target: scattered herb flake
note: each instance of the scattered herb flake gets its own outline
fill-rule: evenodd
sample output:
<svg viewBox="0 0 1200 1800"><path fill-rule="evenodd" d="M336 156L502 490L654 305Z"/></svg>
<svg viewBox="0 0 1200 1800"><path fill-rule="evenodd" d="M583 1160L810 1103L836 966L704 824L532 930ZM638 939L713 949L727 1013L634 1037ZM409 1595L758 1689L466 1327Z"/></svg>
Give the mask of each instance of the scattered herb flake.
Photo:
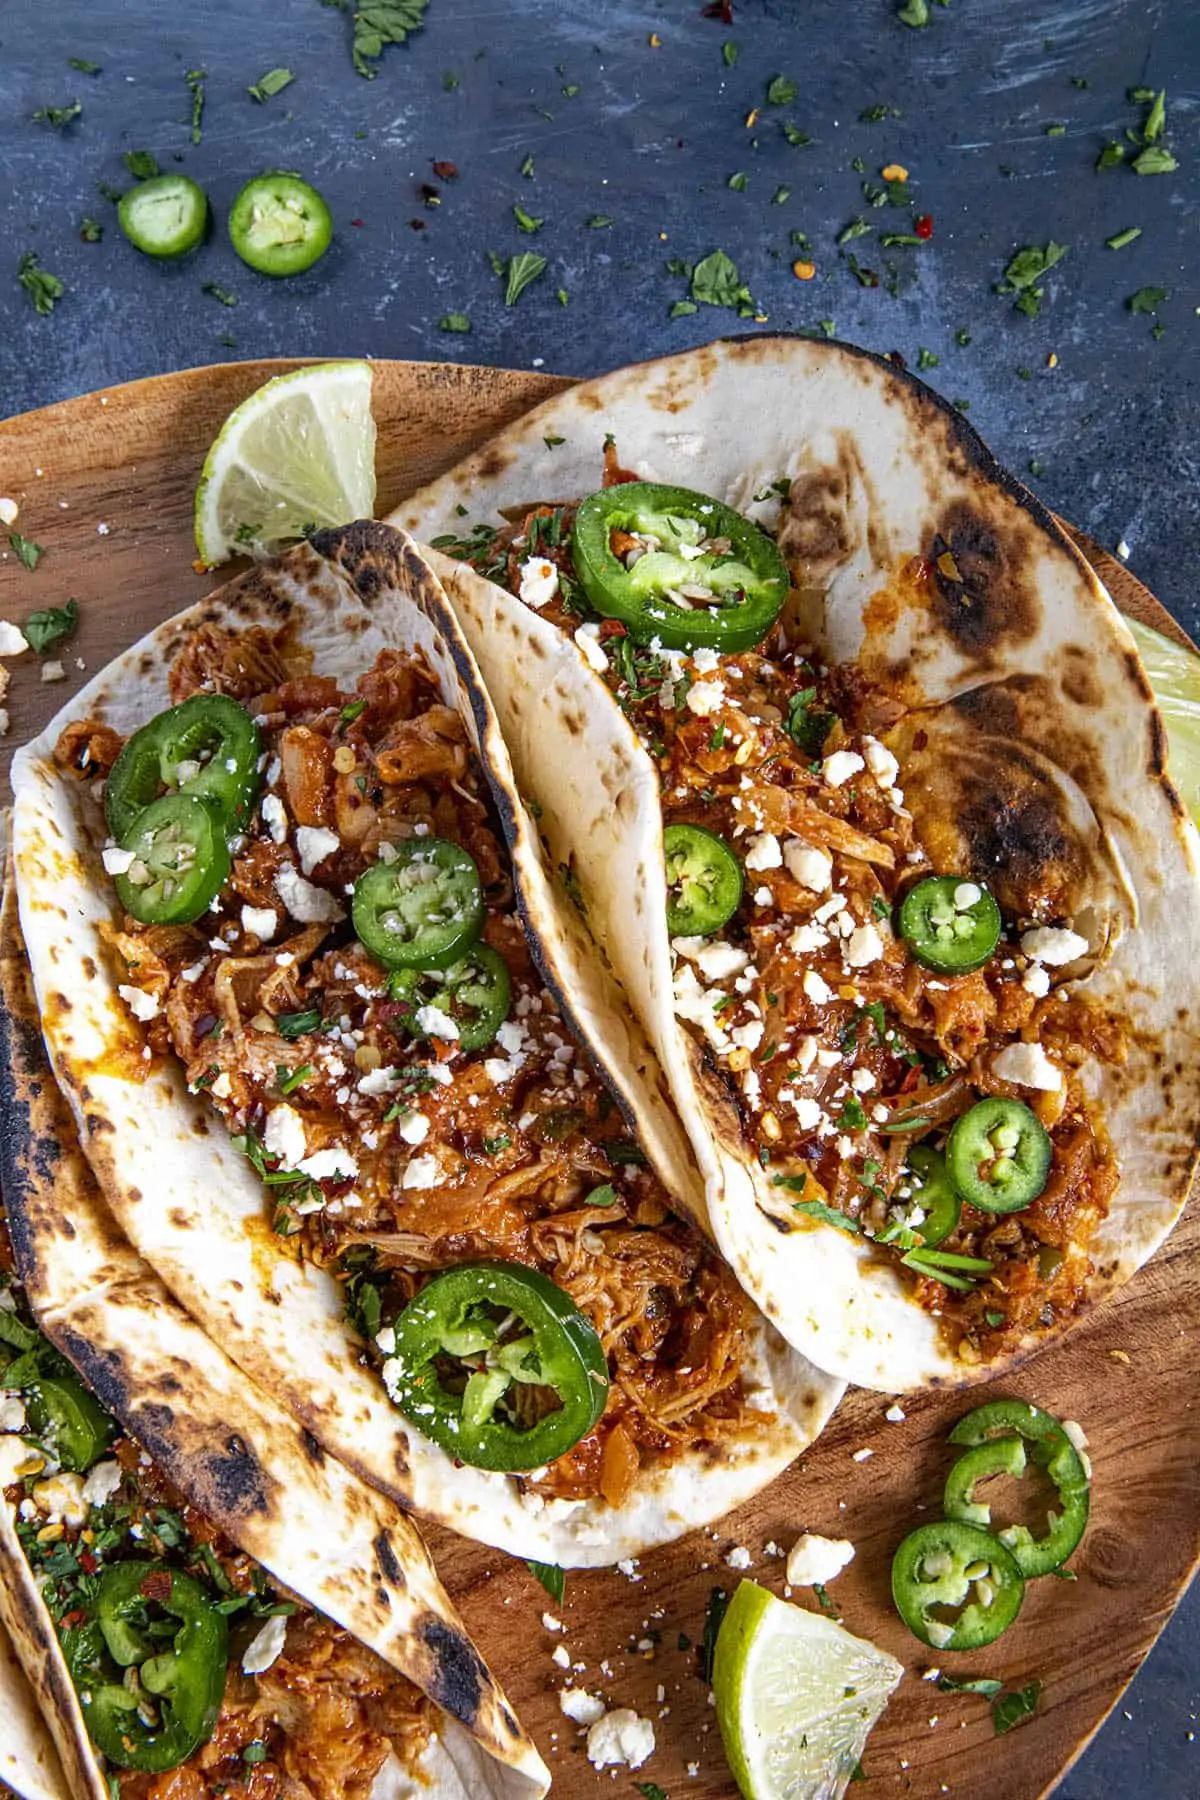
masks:
<svg viewBox="0 0 1200 1800"><path fill-rule="evenodd" d="M1142 229L1137 227L1129 227L1105 240L1108 248L1118 250L1135 241L1142 233Z"/></svg>
<svg viewBox="0 0 1200 1800"><path fill-rule="evenodd" d="M266 72L256 83L247 89L250 96L260 104L277 94L293 82L295 77L292 71L286 68L276 68Z"/></svg>
<svg viewBox="0 0 1200 1800"><path fill-rule="evenodd" d="M736 66L739 53L739 46L734 40L726 40L722 46L722 57L726 66L731 68Z"/></svg>
<svg viewBox="0 0 1200 1800"><path fill-rule="evenodd" d="M519 228L523 233L532 234L541 229L545 222L544 217L534 217L527 212L518 204L514 204L512 210Z"/></svg>
<svg viewBox="0 0 1200 1800"><path fill-rule="evenodd" d="M1117 166L1125 160L1125 149L1119 142L1111 141L1102 148L1095 166L1098 171L1103 170Z"/></svg>
<svg viewBox="0 0 1200 1800"><path fill-rule="evenodd" d="M587 228L592 229L604 229L610 227L613 223L613 217L609 215L591 215L586 222Z"/></svg>
<svg viewBox="0 0 1200 1800"><path fill-rule="evenodd" d="M1017 251L1006 266L1002 280L996 292L1016 294L1014 307L1032 319L1039 316L1044 293L1040 280L1067 254L1067 247L1050 240L1044 247L1026 246Z"/></svg>
<svg viewBox="0 0 1200 1800"><path fill-rule="evenodd" d="M56 276L40 267L40 259L36 252L29 251L22 255L17 265L17 279L28 295L37 313L43 316L49 315L65 291L64 283Z"/></svg>
<svg viewBox="0 0 1200 1800"><path fill-rule="evenodd" d="M186 72L185 80L192 98L191 129L191 143L198 145L202 138L202 118L205 102L205 90L206 70L192 69Z"/></svg>
<svg viewBox="0 0 1200 1800"><path fill-rule="evenodd" d="M668 318L675 318L694 314L699 310L696 303L687 299L681 299L675 301L670 308Z"/></svg>
<svg viewBox="0 0 1200 1800"><path fill-rule="evenodd" d="M669 1800L667 1793L660 1785L652 1781L634 1783L635 1790L646 1798L644 1800Z"/></svg>
<svg viewBox="0 0 1200 1800"><path fill-rule="evenodd" d="M82 105L78 99L74 99L65 107L45 106L38 108L31 116L33 121L47 124L55 129L64 129L82 114Z"/></svg>
<svg viewBox="0 0 1200 1800"><path fill-rule="evenodd" d="M805 132L791 123L784 121L781 125L781 129L788 144L797 147L804 147L812 144L813 140L810 134Z"/></svg>
<svg viewBox="0 0 1200 1800"><path fill-rule="evenodd" d="M1128 298L1127 305L1132 314L1153 314L1161 303L1169 298L1169 290L1151 286L1146 286L1141 288Z"/></svg>
<svg viewBox="0 0 1200 1800"><path fill-rule="evenodd" d="M137 179L142 180L158 176L162 171L155 157L150 152L143 150L125 152L122 159L129 172Z"/></svg>
<svg viewBox="0 0 1200 1800"><path fill-rule="evenodd" d="M961 347L968 347L972 341L971 334L964 328L958 328L955 332L955 343Z"/></svg>
<svg viewBox="0 0 1200 1800"><path fill-rule="evenodd" d="M992 1713L995 1736L1003 1735L1024 1719L1033 1715L1036 1711L1042 1688L1042 1682L1035 1680L1020 1690L999 1695L992 1700Z"/></svg>
<svg viewBox="0 0 1200 1800"><path fill-rule="evenodd" d="M776 75L769 81L766 91L767 103L773 106L788 106L797 96L799 91L798 84L789 78L782 75Z"/></svg>
<svg viewBox="0 0 1200 1800"><path fill-rule="evenodd" d="M793 1210L807 1215L851 1235L858 1235L859 1227L853 1218L834 1209L819 1201L813 1200L807 1201L801 1200L793 1203Z"/></svg>
<svg viewBox="0 0 1200 1800"><path fill-rule="evenodd" d="M896 13L898 20L913 29L928 27L930 17L927 0L906 0L906 4Z"/></svg>
<svg viewBox="0 0 1200 1800"><path fill-rule="evenodd" d="M959 1680L943 1673L938 1676L936 1686L941 1691L978 1693L990 1699L1002 1692L1003 1684L1002 1680L991 1678L978 1678Z"/></svg>
<svg viewBox="0 0 1200 1800"><path fill-rule="evenodd" d="M900 109L890 104L876 104L862 110L858 115L860 122L869 123L880 122L889 118L900 118L902 114Z"/></svg>
<svg viewBox="0 0 1200 1800"><path fill-rule="evenodd" d="M8 533L10 546L25 568L32 573L44 552L43 547L14 530Z"/></svg>
<svg viewBox="0 0 1200 1800"><path fill-rule="evenodd" d="M512 307L529 285L543 274L547 266L546 258L531 252L523 252L510 258L507 267L505 306Z"/></svg>
<svg viewBox="0 0 1200 1800"><path fill-rule="evenodd" d="M520 167L520 174L525 178L532 179L534 175L535 165L535 161L532 154L528 154L523 161Z"/></svg>
<svg viewBox="0 0 1200 1800"><path fill-rule="evenodd" d="M694 302L729 308L738 312L739 316L752 316L757 309L747 286L742 282L737 266L723 250L718 249L697 263L692 271L690 297Z"/></svg>
<svg viewBox="0 0 1200 1800"><path fill-rule="evenodd" d="M225 307L232 307L238 305L238 297L230 290L215 282L208 282L201 285L201 291L209 295Z"/></svg>
<svg viewBox="0 0 1200 1800"><path fill-rule="evenodd" d="M1061 122L1055 122L1045 126L1045 135L1054 138L1065 136L1067 129L1066 124Z"/></svg>
<svg viewBox="0 0 1200 1800"><path fill-rule="evenodd" d="M444 91L449 92L456 91L460 85L460 78L457 73L451 70L444 70L442 77L442 86Z"/></svg>
<svg viewBox="0 0 1200 1800"><path fill-rule="evenodd" d="M565 287L560 287L557 291L557 298L560 304L565 307L569 304L569 295Z"/></svg>
<svg viewBox="0 0 1200 1800"><path fill-rule="evenodd" d="M79 229L79 235L82 241L89 242L96 242L101 240L103 233L103 228L101 224L89 216L85 216L80 222Z"/></svg>
<svg viewBox="0 0 1200 1800"><path fill-rule="evenodd" d="M1165 127L1165 89L1158 92L1153 99L1150 112L1142 128L1142 137L1145 144L1150 145L1159 141L1163 135ZM1140 96L1145 100L1149 90L1139 90Z"/></svg>
<svg viewBox="0 0 1200 1800"><path fill-rule="evenodd" d="M742 171L738 171L729 177L727 186L734 191L745 191L748 185L748 175Z"/></svg>
<svg viewBox="0 0 1200 1800"><path fill-rule="evenodd" d="M445 332L463 334L469 333L472 329L469 315L461 312L447 312L439 321L438 329Z"/></svg>
<svg viewBox="0 0 1200 1800"><path fill-rule="evenodd" d="M868 222L860 218L855 218L841 230L835 241L838 247L870 233L872 228Z"/></svg>
<svg viewBox="0 0 1200 1800"><path fill-rule="evenodd" d="M918 370L924 370L940 366L940 357L923 347L919 347L917 365Z"/></svg>
<svg viewBox="0 0 1200 1800"><path fill-rule="evenodd" d="M551 1597L559 1604L563 1602L565 1591L565 1570L556 1565L530 1560L526 1565Z"/></svg>
<svg viewBox="0 0 1200 1800"><path fill-rule="evenodd" d="M1179 166L1177 160L1165 145L1149 145L1141 151L1131 164L1133 171L1140 176L1167 174L1175 171Z"/></svg>
<svg viewBox="0 0 1200 1800"><path fill-rule="evenodd" d="M785 203L790 197L792 189L787 185L780 185L773 194L770 203L773 205L780 205Z"/></svg>
<svg viewBox="0 0 1200 1800"><path fill-rule="evenodd" d="M102 66L87 59L72 57L67 59L68 66L77 71L91 76L95 76L102 72Z"/></svg>
<svg viewBox="0 0 1200 1800"><path fill-rule="evenodd" d="M823 1583L813 1583L813 1592L822 1610L827 1616L836 1617L836 1609Z"/></svg>
<svg viewBox="0 0 1200 1800"><path fill-rule="evenodd" d="M79 607L77 600L70 598L64 607L47 609L33 613L24 621L21 628L30 646L39 655L52 645L72 635L78 625Z"/></svg>

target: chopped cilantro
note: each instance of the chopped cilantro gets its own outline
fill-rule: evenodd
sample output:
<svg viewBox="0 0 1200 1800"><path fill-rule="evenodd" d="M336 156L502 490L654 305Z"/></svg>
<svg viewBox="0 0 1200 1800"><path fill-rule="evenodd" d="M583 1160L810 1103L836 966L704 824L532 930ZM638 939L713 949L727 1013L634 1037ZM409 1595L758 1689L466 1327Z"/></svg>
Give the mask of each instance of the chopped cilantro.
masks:
<svg viewBox="0 0 1200 1800"><path fill-rule="evenodd" d="M80 222L79 233L81 240L85 242L96 242L101 240L103 233L103 228L101 224L89 216L85 216Z"/></svg>
<svg viewBox="0 0 1200 1800"><path fill-rule="evenodd" d="M868 222L860 218L855 218L842 229L835 241L838 247L870 233L872 228Z"/></svg>
<svg viewBox="0 0 1200 1800"><path fill-rule="evenodd" d="M485 1154L490 1156L498 1154L511 1146L511 1137L505 1133L494 1137L483 1137L482 1144Z"/></svg>
<svg viewBox="0 0 1200 1800"><path fill-rule="evenodd" d="M695 314L698 310L697 303L687 299L681 299L674 302L669 310L668 317L675 318Z"/></svg>
<svg viewBox="0 0 1200 1800"><path fill-rule="evenodd" d="M77 98L64 107L44 106L37 109L31 116L33 121L45 123L56 129L64 129L80 116L83 109Z"/></svg>
<svg viewBox="0 0 1200 1800"><path fill-rule="evenodd" d="M861 110L858 116L860 122L869 123L880 122L889 118L898 118L902 116L901 110L893 105L889 104L876 104Z"/></svg>
<svg viewBox="0 0 1200 1800"><path fill-rule="evenodd" d="M442 77L443 91L452 92L458 89L460 85L460 77L453 70L444 70Z"/></svg>
<svg viewBox="0 0 1200 1800"><path fill-rule="evenodd" d="M527 179L532 179L534 175L535 165L535 161L532 154L527 154L520 167L520 174Z"/></svg>
<svg viewBox="0 0 1200 1800"><path fill-rule="evenodd" d="M37 564L44 552L44 548L19 532L12 530L9 534L9 544L25 568L31 572L36 568Z"/></svg>
<svg viewBox="0 0 1200 1800"><path fill-rule="evenodd" d="M731 68L736 65L739 53L739 46L734 40L726 40L722 46L722 57L726 66Z"/></svg>
<svg viewBox="0 0 1200 1800"><path fill-rule="evenodd" d="M555 448L560 446L566 441L564 437L551 434L543 435L543 442L547 448Z"/></svg>
<svg viewBox="0 0 1200 1800"><path fill-rule="evenodd" d="M1004 1326L1006 1322L1006 1316L1003 1312L997 1311L987 1310L984 1315L986 1323L993 1329L998 1329Z"/></svg>
<svg viewBox="0 0 1200 1800"><path fill-rule="evenodd" d="M148 179L158 176L161 172L160 166L152 153L144 150L137 150L124 153L122 160L130 173L138 180Z"/></svg>
<svg viewBox="0 0 1200 1800"><path fill-rule="evenodd" d="M1067 247L1050 240L1044 247L1026 246L1016 252L1006 266L1002 280L996 291L1003 294L1014 293L1017 297L1014 302L1015 308L1031 318L1039 317L1044 293L1040 280L1067 254Z"/></svg>
<svg viewBox="0 0 1200 1800"><path fill-rule="evenodd" d="M992 1713L995 1736L1002 1735L1036 1711L1042 1688L1042 1682L1035 1680L1020 1690L999 1695L992 1700Z"/></svg>
<svg viewBox="0 0 1200 1800"><path fill-rule="evenodd" d="M591 1190L584 1199L584 1206L604 1208L618 1204L618 1196L614 1187L610 1182L598 1186Z"/></svg>
<svg viewBox="0 0 1200 1800"><path fill-rule="evenodd" d="M739 171L728 177L727 186L734 191L744 191L748 185L748 175L743 171Z"/></svg>
<svg viewBox="0 0 1200 1800"><path fill-rule="evenodd" d="M772 1186L785 1188L789 1191L802 1194L807 1185L807 1173L802 1173L797 1176L777 1175L772 1178Z"/></svg>
<svg viewBox="0 0 1200 1800"><path fill-rule="evenodd" d="M965 347L969 346L972 341L971 334L964 328L958 328L955 332L955 341L958 346Z"/></svg>
<svg viewBox="0 0 1200 1800"><path fill-rule="evenodd" d="M1148 176L1174 172L1179 166L1177 160L1165 145L1149 145L1141 151L1131 164L1133 171L1140 176Z"/></svg>
<svg viewBox="0 0 1200 1800"><path fill-rule="evenodd" d="M790 186L780 184L776 189L771 199L771 204L776 205L784 204L790 198L791 192Z"/></svg>
<svg viewBox="0 0 1200 1800"><path fill-rule="evenodd" d="M782 75L776 75L769 81L766 91L767 103L773 106L787 106L797 97L799 91L798 84L789 78Z"/></svg>
<svg viewBox="0 0 1200 1800"><path fill-rule="evenodd" d="M560 287L557 291L557 298L560 304L565 307L569 304L569 295L565 287Z"/></svg>
<svg viewBox="0 0 1200 1800"><path fill-rule="evenodd" d="M788 144L794 147L804 147L812 144L813 140L810 134L805 132L791 123L784 121L781 125L781 129Z"/></svg>
<svg viewBox="0 0 1200 1800"><path fill-rule="evenodd" d="M302 1086L316 1071L311 1063L304 1063L291 1070L284 1064L276 1065L276 1078L277 1090L281 1096L288 1096Z"/></svg>
<svg viewBox="0 0 1200 1800"><path fill-rule="evenodd" d="M37 313L45 317L52 312L56 303L64 294L65 286L61 279L40 267L40 258L36 252L28 251L21 256L17 268L17 279L28 295Z"/></svg>
<svg viewBox="0 0 1200 1800"><path fill-rule="evenodd" d="M817 691L815 687L802 689L791 697L784 729L806 754L814 756L819 754L825 740L836 721L836 714L813 706Z"/></svg>
<svg viewBox="0 0 1200 1800"><path fill-rule="evenodd" d="M1114 250L1118 250L1135 241L1142 233L1141 228L1135 227L1129 227L1113 235L1105 240L1107 247Z"/></svg>
<svg viewBox="0 0 1200 1800"><path fill-rule="evenodd" d="M1127 306L1132 314L1154 314L1158 306L1169 297L1169 291L1159 287L1145 286L1138 290L1127 299Z"/></svg>
<svg viewBox="0 0 1200 1800"><path fill-rule="evenodd" d="M557 1565L528 1560L526 1565L551 1597L560 1605L563 1601L565 1590L565 1571Z"/></svg>
<svg viewBox="0 0 1200 1800"><path fill-rule="evenodd" d="M831 1617L836 1616L836 1609L824 1585L820 1583L813 1583L813 1592L823 1612Z"/></svg>
<svg viewBox="0 0 1200 1800"><path fill-rule="evenodd" d="M634 1783L635 1790L646 1798L644 1800L669 1800L667 1793L660 1785L652 1781Z"/></svg>
<svg viewBox="0 0 1200 1800"><path fill-rule="evenodd" d="M691 278L690 297L694 302L730 308L743 317L752 316L756 308L747 286L742 282L737 266L723 250L717 249L695 265Z"/></svg>
<svg viewBox="0 0 1200 1800"><path fill-rule="evenodd" d="M199 69L191 69L186 72L185 80L192 98L191 129L191 140L193 144L200 144L202 137L201 123L205 102L205 89L206 71Z"/></svg>
<svg viewBox="0 0 1200 1800"><path fill-rule="evenodd" d="M845 1132L859 1131L865 1129L867 1122L866 1114L861 1102L855 1095L846 1100L840 1113L834 1122L838 1130Z"/></svg>
<svg viewBox="0 0 1200 1800"><path fill-rule="evenodd" d="M470 332L472 328L469 315L459 312L451 312L443 315L438 324L438 329L444 332L451 333L465 334Z"/></svg>
<svg viewBox="0 0 1200 1800"><path fill-rule="evenodd" d="M507 264L505 302L506 307L512 307L529 285L543 274L547 266L547 259L531 252L523 252L510 258Z"/></svg>
<svg viewBox="0 0 1200 1800"><path fill-rule="evenodd" d="M52 645L72 635L77 626L79 617L79 605L77 599L69 598L64 607L47 609L33 613L24 621L21 628L31 648L40 654Z"/></svg>
<svg viewBox="0 0 1200 1800"><path fill-rule="evenodd" d="M1102 148L1095 166L1098 171L1118 166L1125 160L1125 149L1119 142L1111 141Z"/></svg>
<svg viewBox="0 0 1200 1800"><path fill-rule="evenodd" d="M315 1007L302 1011L279 1014L274 1021L276 1034L289 1042L320 1028L322 1018L320 1008Z"/></svg>
<svg viewBox="0 0 1200 1800"><path fill-rule="evenodd" d="M822 1202L814 1200L793 1202L793 1210L805 1214L851 1235L857 1235L859 1231L858 1223L851 1217L835 1210Z"/></svg>
<svg viewBox="0 0 1200 1800"><path fill-rule="evenodd" d="M1055 122L1045 126L1045 135L1049 137L1060 137L1065 135L1067 130L1066 124L1061 122Z"/></svg>
<svg viewBox="0 0 1200 1800"><path fill-rule="evenodd" d="M362 77L373 80L378 73L377 63L387 45L404 43L408 36L422 27L429 0L362 0L362 4L354 4L352 0L321 0L323 4L340 11L352 11L353 35L351 50L354 69ZM443 76L443 87L458 87L458 77L447 72Z"/></svg>
<svg viewBox="0 0 1200 1800"><path fill-rule="evenodd" d="M611 226L614 218L610 215L598 215L591 215L586 221L587 229L603 229Z"/></svg>
<svg viewBox="0 0 1200 1800"><path fill-rule="evenodd" d="M262 103L280 92L295 80L292 70L285 68L274 68L263 74L256 83L246 90L257 103Z"/></svg>
<svg viewBox="0 0 1200 1800"><path fill-rule="evenodd" d="M242 1753L242 1761L249 1766L259 1764L266 1761L268 1754L268 1747L265 1741L255 1740L244 1747Z"/></svg>
<svg viewBox="0 0 1200 1800"><path fill-rule="evenodd" d="M906 4L896 13L898 20L913 29L928 27L930 16L927 0L906 0Z"/></svg>
<svg viewBox="0 0 1200 1800"><path fill-rule="evenodd" d="M238 296L214 281L202 284L201 291L209 295L225 307L232 307L238 305Z"/></svg>
<svg viewBox="0 0 1200 1800"><path fill-rule="evenodd" d="M68 66L77 71L91 76L95 76L102 72L102 66L92 61L81 58L72 57L67 59Z"/></svg>
<svg viewBox="0 0 1200 1800"><path fill-rule="evenodd" d="M541 229L545 222L544 217L533 217L518 204L514 204L512 210L519 228L523 233L532 234Z"/></svg>

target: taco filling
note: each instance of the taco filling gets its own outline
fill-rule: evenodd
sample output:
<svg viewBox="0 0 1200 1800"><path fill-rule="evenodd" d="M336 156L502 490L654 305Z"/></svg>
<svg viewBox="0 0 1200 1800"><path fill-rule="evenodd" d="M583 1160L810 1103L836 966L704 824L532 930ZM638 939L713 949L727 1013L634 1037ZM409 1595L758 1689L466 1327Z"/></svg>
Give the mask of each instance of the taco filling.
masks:
<svg viewBox="0 0 1200 1800"><path fill-rule="evenodd" d="M59 1638L92 1743L102 1759L113 1800L262 1800L279 1794L314 1800L366 1800L388 1761L414 1771L437 1735L437 1710L420 1690L352 1636L280 1588L193 1506L95 1400L70 1365L31 1324L12 1266L7 1234L0 1222L0 1447L4 1462L4 1501Z"/></svg>
<svg viewBox="0 0 1200 1800"><path fill-rule="evenodd" d="M513 508L508 525L432 540L572 636L590 670L605 683L657 768L661 794L675 1014L688 1036L702 1083L736 1119L740 1155L762 1166L758 1200L782 1231L834 1226L891 1260L961 1362L990 1361L1080 1308L1093 1270L1087 1249L1118 1188L1117 1162L1080 1074L1090 1059L1120 1064L1128 1048L1121 1024L1077 989L1091 962L1088 937L1066 913L1062 875L1052 864L1017 883L998 861L992 882L969 877L904 803L905 757L926 747L921 722L852 665L825 667L804 635L786 564L769 531L706 495L641 481L621 468L609 440L603 489L577 504ZM954 582L958 572L917 556L903 576L910 583ZM760 513L778 512L786 481L755 496Z"/></svg>
<svg viewBox="0 0 1200 1800"><path fill-rule="evenodd" d="M232 632L208 624L191 634L171 667L171 708L126 740L92 719L70 725L57 744L59 767L103 784L111 841L103 856L126 916L106 933L132 1023L126 1062L134 1079L161 1057L179 1057L190 1089L206 1096L268 1188L275 1231L343 1282L347 1314L367 1340L389 1394L410 1421L461 1462L518 1475L532 1505L595 1498L620 1507L644 1466L763 1431L774 1421L755 1378L752 1307L700 1234L678 1220L617 1109L567 1032L531 958L502 841L459 714L446 706L423 655L387 651L347 690L262 626Z"/></svg>

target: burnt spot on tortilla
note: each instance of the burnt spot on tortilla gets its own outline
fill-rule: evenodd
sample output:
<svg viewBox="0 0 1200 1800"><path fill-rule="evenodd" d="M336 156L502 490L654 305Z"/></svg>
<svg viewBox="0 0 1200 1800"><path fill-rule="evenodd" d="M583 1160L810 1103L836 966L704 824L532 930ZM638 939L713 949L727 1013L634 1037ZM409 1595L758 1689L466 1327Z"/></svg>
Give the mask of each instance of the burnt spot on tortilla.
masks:
<svg viewBox="0 0 1200 1800"><path fill-rule="evenodd" d="M501 444L493 443L480 453L477 469L478 477L486 482L502 474L510 465L513 460L513 453Z"/></svg>
<svg viewBox="0 0 1200 1800"><path fill-rule="evenodd" d="M961 496L947 504L929 552L934 574L932 617L964 657L986 665L994 664L1015 646L1031 641L1040 627L1042 611L1035 576L1037 534L1030 524L1006 513L1002 530L989 518L986 509Z"/></svg>
<svg viewBox="0 0 1200 1800"><path fill-rule="evenodd" d="M168 1212L169 1223L176 1229L180 1231L186 1231L190 1229L192 1221L184 1209L177 1207L171 1207Z"/></svg>
<svg viewBox="0 0 1200 1800"><path fill-rule="evenodd" d="M432 1654L433 1664L427 1691L443 1709L465 1724L472 1725L477 1718L483 1696L491 1687L490 1677L478 1653L462 1630L433 1614L428 1614L416 1625L417 1636Z"/></svg>
<svg viewBox="0 0 1200 1800"><path fill-rule="evenodd" d="M1079 645L1067 644L1060 651L1061 670L1059 680L1062 691L1066 698L1081 707L1095 707L1101 704L1103 696L1095 673L1093 656Z"/></svg>
<svg viewBox="0 0 1200 1800"><path fill-rule="evenodd" d="M505 1703L501 1703L499 1707L499 1715L504 1728L514 1740L520 1739L522 1735L518 1721Z"/></svg>
<svg viewBox="0 0 1200 1800"><path fill-rule="evenodd" d="M407 1583L403 1569L397 1557L389 1536L386 1531L381 1530L374 1538L373 1545L379 1567L384 1578L391 1587L402 1593L407 1589Z"/></svg>
<svg viewBox="0 0 1200 1800"><path fill-rule="evenodd" d="M1155 709L1150 713L1149 728L1150 743L1149 760L1150 771L1156 778L1166 775L1168 747L1166 729L1160 713Z"/></svg>
<svg viewBox="0 0 1200 1800"><path fill-rule="evenodd" d="M1065 892L1077 889L1084 872L1076 838L1066 830L1053 794L1038 786L1024 792L1002 792L999 786L963 793L958 823L969 863L964 873L991 886L1003 906L1032 916L1067 917L1072 910ZM1052 880L1054 892L1048 907L1034 905L1033 896L1045 891Z"/></svg>
<svg viewBox="0 0 1200 1800"><path fill-rule="evenodd" d="M324 1467L326 1459L324 1450L320 1443L310 1431L304 1429L301 1434L301 1441L305 1456L312 1465L317 1468Z"/></svg>

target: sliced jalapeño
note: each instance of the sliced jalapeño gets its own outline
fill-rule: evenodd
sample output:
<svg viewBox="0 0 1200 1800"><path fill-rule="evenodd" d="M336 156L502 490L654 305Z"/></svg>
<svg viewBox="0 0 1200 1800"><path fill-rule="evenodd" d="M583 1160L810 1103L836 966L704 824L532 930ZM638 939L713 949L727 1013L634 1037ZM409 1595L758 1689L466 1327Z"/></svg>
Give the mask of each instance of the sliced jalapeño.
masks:
<svg viewBox="0 0 1200 1800"><path fill-rule="evenodd" d="M1001 1097L982 1099L955 1122L946 1145L946 1165L954 1185L964 1201L985 1212L1008 1213L1025 1209L1039 1196L1047 1184L1052 1156L1051 1140L1037 1116L1023 1102Z"/></svg>
<svg viewBox="0 0 1200 1800"><path fill-rule="evenodd" d="M740 861L724 839L701 826L682 823L666 826L663 837L668 889L667 924L670 937L705 937L717 932L735 913L742 897L743 877Z"/></svg>
<svg viewBox="0 0 1200 1800"><path fill-rule="evenodd" d="M987 1403L962 1418L950 1434L950 1443L969 1447L949 1473L943 1505L948 1516L989 1528L1010 1551L1027 1580L1059 1570L1076 1548L1086 1528L1090 1503L1090 1478L1082 1453L1071 1440L1062 1424L1054 1416L1027 1402L1010 1400ZM975 1498L975 1484L993 1473L1023 1474L1027 1457L1047 1473L1056 1491L1056 1505L1047 1515L1047 1532L1035 1538L1027 1526L1018 1523L998 1530L992 1525L991 1506Z"/></svg>
<svg viewBox="0 0 1200 1800"><path fill-rule="evenodd" d="M134 857L127 870L114 879L121 906L138 921L147 924L189 924L203 915L230 875L230 856L222 817L201 799L178 792L163 797L140 812L131 828L121 837L121 847Z"/></svg>
<svg viewBox="0 0 1200 1800"><path fill-rule="evenodd" d="M141 812L165 793L186 793L208 801L235 832L243 825L259 786L260 734L247 710L225 695L200 693L157 715L131 737L118 755L105 786L105 811L108 828L121 842Z"/></svg>
<svg viewBox="0 0 1200 1800"><path fill-rule="evenodd" d="M351 911L355 932L369 953L387 968L448 969L479 937L483 919L483 900L478 870L468 851L449 841L436 838L413 838L397 846L392 861L374 863L360 875L355 885Z"/></svg>
<svg viewBox="0 0 1200 1800"><path fill-rule="evenodd" d="M998 905L988 890L975 882L952 876L926 878L916 883L902 901L897 919L899 933L908 945L915 959L925 967L941 973L958 974L974 971L990 961L1001 937L1002 921Z"/></svg>
<svg viewBox="0 0 1200 1800"><path fill-rule="evenodd" d="M951 1520L919 1526L902 1541L894 1556L891 1575L893 1598L900 1617L917 1638L938 1651L968 1651L994 1641L1017 1618L1024 1596L1025 1580L1013 1555L997 1538L973 1525Z"/></svg>

